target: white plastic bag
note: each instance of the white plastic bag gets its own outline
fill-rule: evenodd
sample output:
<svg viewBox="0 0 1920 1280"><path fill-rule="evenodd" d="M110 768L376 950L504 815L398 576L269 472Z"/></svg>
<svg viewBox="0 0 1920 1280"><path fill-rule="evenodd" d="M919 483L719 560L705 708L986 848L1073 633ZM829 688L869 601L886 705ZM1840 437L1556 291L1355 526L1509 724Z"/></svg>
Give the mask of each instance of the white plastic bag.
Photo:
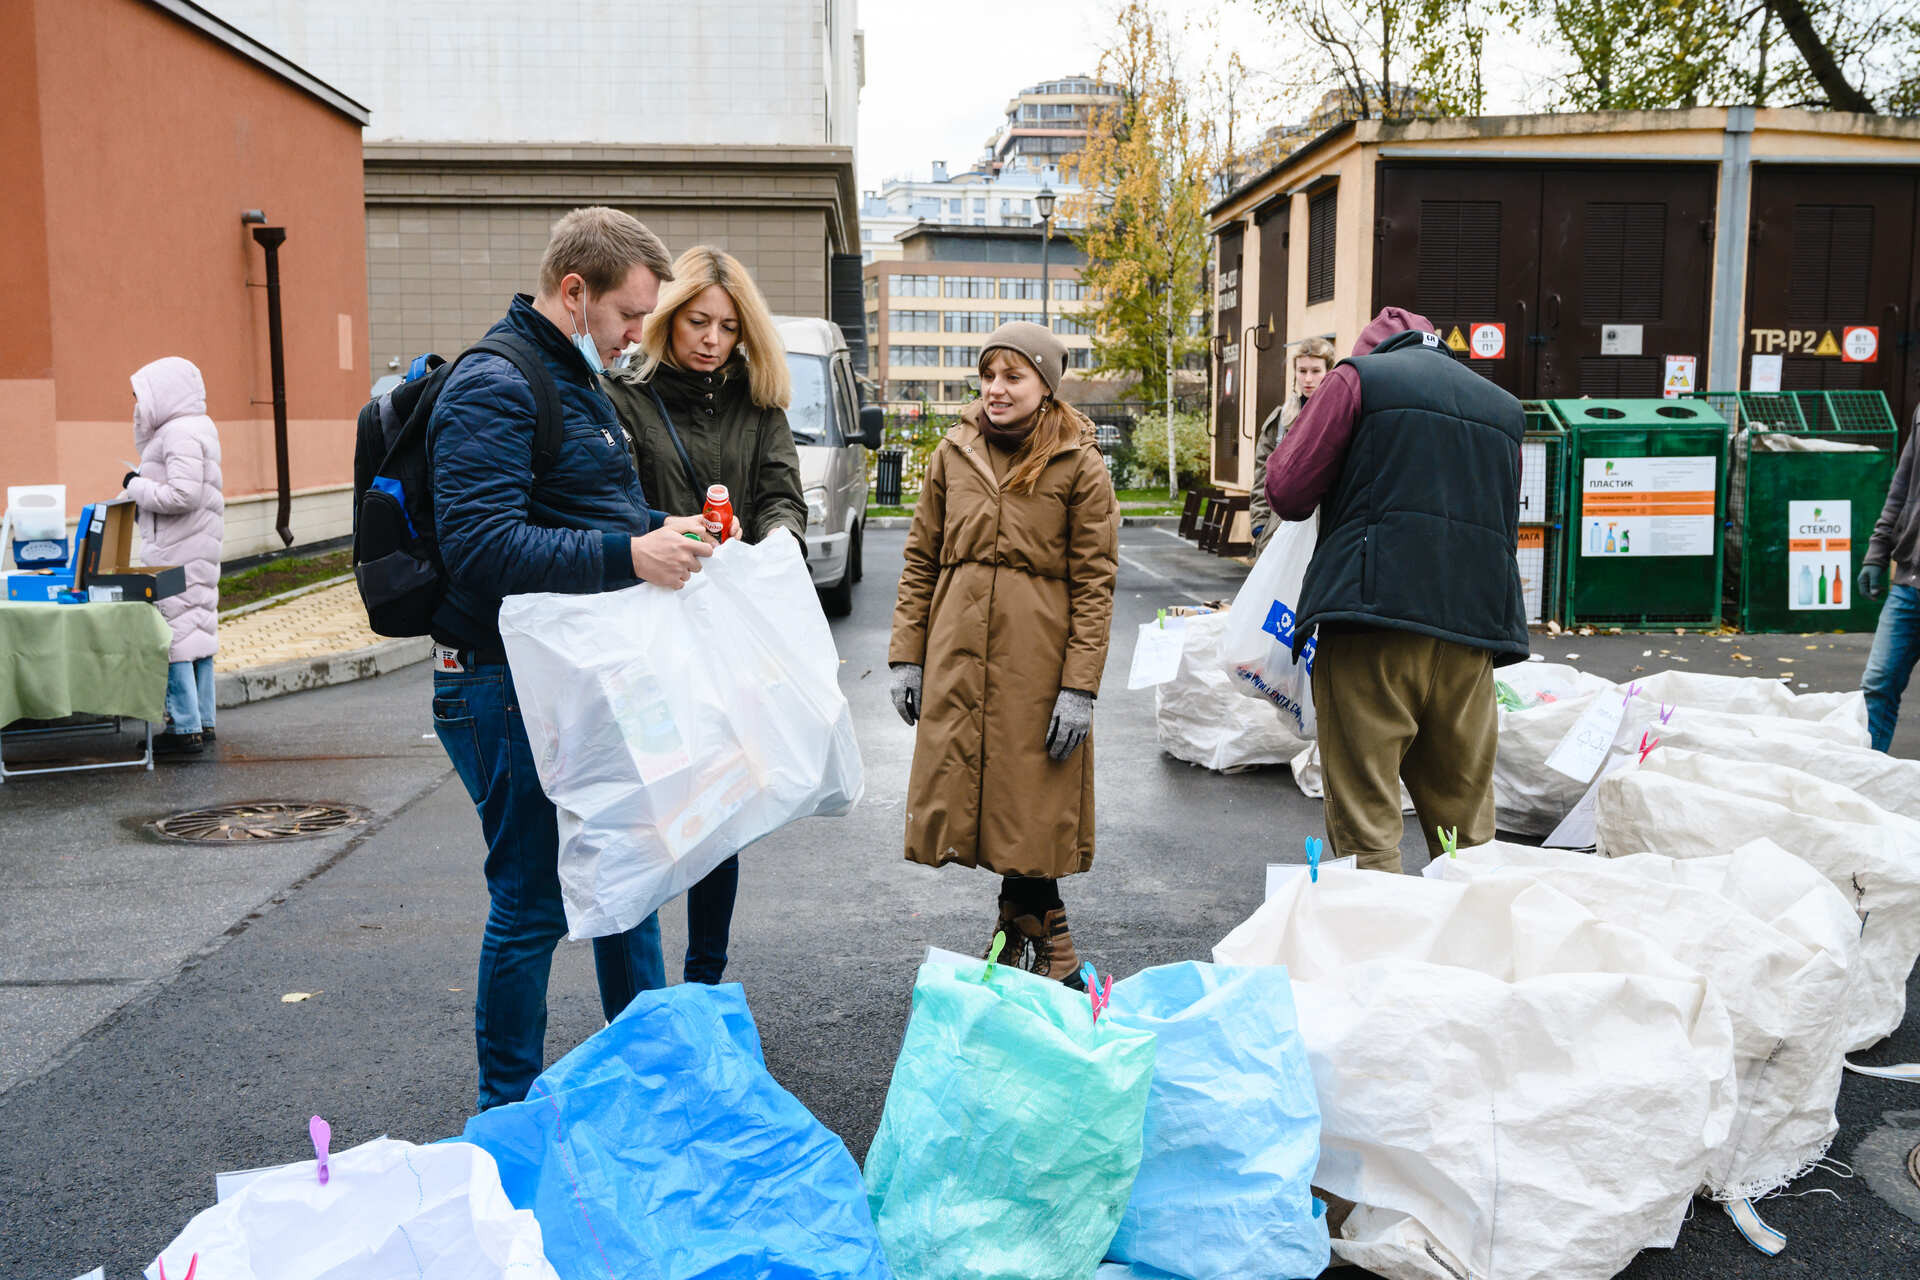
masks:
<svg viewBox="0 0 1920 1280"><path fill-rule="evenodd" d="M1263 765L1287 763L1305 744L1270 702L1242 697L1220 663L1219 645L1231 614L1225 611L1187 617L1184 633L1183 654L1176 678L1155 688L1155 727L1159 747L1175 758L1218 771L1231 772Z"/></svg>
<svg viewBox="0 0 1920 1280"><path fill-rule="evenodd" d="M1456 884L1360 871L1323 870L1317 884L1300 875L1213 949L1217 964L1286 964L1322 1110L1322 1154L1314 1185L1358 1205L1332 1246L1340 1257L1387 1277L1594 1280L1615 1276L1641 1248L1670 1246L1731 1125L1736 1103L1732 1034L1727 1012L1708 981L1635 932L1602 923L1565 895L1537 882Z"/></svg>
<svg viewBox="0 0 1920 1280"><path fill-rule="evenodd" d="M1843 787L1784 765L1721 759L1661 745L1643 761L1604 778L1598 790L1596 812L1600 849L1607 854L1654 852L1677 858L1713 857L1765 837L1819 870L1838 889L1859 920L1860 960L1855 966L1844 1041L1848 1050L1870 1047L1902 1024L1908 978L1920 950L1920 823L1891 814Z"/></svg>
<svg viewBox="0 0 1920 1280"><path fill-rule="evenodd" d="M491 1280L558 1280L544 1254L540 1228L532 1211L514 1209L502 1189L494 1157L469 1142L446 1142L423 1146L382 1138L331 1156L327 1184L318 1182L316 1161L299 1162L260 1174L233 1196L199 1213L144 1273L148 1280L158 1280L162 1261L173 1280L186 1276L197 1254L197 1275L225 1280Z"/></svg>
<svg viewBox="0 0 1920 1280"><path fill-rule="evenodd" d="M1505 877L1539 881L1572 898L1602 921L1643 933L1679 961L1712 980L1730 1015L1739 1073L1738 1113L1727 1143L1709 1165L1708 1186L1723 1201L1758 1197L1785 1185L1824 1155L1837 1128L1834 1107L1842 1076L1844 1017L1851 967L1858 959L1858 921L1839 892L1809 865L1764 839L1722 857L1684 860L1645 853L1617 859L1503 843L1485 844L1428 864L1427 877L1464 882Z"/></svg>
<svg viewBox="0 0 1920 1280"><path fill-rule="evenodd" d="M1302 582L1317 543L1318 515L1304 522L1282 522L1234 599L1221 649L1221 658L1242 693L1271 702L1279 709L1288 727L1306 741L1317 736L1310 679L1317 641L1308 639L1296 660L1292 648Z"/></svg>
<svg viewBox="0 0 1920 1280"><path fill-rule="evenodd" d="M757 545L729 541L678 593L647 584L611 593L519 595L502 602L500 626L542 785L559 810L559 875L571 937L596 937L629 929L757 839L801 817L848 813L861 794L864 778L849 707L838 686L838 655L795 539L777 535Z"/></svg>

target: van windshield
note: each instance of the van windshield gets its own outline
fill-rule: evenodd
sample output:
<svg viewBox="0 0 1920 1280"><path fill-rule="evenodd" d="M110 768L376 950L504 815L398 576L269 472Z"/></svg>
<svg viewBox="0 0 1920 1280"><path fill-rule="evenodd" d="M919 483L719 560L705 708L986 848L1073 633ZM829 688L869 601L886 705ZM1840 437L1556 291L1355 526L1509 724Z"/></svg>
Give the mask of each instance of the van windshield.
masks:
<svg viewBox="0 0 1920 1280"><path fill-rule="evenodd" d="M829 366L827 358L790 352L786 355L792 382L792 399L787 410L787 416L795 441L801 444L833 446L837 444L829 399Z"/></svg>

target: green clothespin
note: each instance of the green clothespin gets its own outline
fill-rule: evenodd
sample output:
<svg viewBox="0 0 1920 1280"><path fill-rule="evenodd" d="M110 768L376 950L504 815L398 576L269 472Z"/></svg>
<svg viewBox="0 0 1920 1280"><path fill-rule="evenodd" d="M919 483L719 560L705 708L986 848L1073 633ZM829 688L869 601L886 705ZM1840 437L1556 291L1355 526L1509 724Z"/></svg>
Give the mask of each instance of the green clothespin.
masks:
<svg viewBox="0 0 1920 1280"><path fill-rule="evenodd" d="M1157 611L1157 624L1163 631L1166 617L1166 610L1162 608Z"/></svg>
<svg viewBox="0 0 1920 1280"><path fill-rule="evenodd" d="M991 980L993 972L1006 945L1006 934L1004 930L997 930L994 936L988 959L987 966L983 974L983 980Z"/></svg>
<svg viewBox="0 0 1920 1280"><path fill-rule="evenodd" d="M1457 847L1458 831L1457 826L1452 829L1437 827L1436 832L1443 852L1446 856L1457 858Z"/></svg>

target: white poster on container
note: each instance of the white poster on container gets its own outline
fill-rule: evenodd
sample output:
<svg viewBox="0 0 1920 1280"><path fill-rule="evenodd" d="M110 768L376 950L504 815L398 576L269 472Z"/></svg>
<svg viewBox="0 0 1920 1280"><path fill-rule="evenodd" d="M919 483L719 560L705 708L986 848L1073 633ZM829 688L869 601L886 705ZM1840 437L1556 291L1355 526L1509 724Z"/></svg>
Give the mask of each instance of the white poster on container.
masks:
<svg viewBox="0 0 1920 1280"><path fill-rule="evenodd" d="M1788 603L1790 610L1844 610L1850 607L1849 593L1852 589L1851 500L1790 500L1788 506Z"/></svg>
<svg viewBox="0 0 1920 1280"><path fill-rule="evenodd" d="M1581 556L1710 556L1714 554L1717 459L1711 456L1587 458L1583 461L1581 522L1577 533Z"/></svg>

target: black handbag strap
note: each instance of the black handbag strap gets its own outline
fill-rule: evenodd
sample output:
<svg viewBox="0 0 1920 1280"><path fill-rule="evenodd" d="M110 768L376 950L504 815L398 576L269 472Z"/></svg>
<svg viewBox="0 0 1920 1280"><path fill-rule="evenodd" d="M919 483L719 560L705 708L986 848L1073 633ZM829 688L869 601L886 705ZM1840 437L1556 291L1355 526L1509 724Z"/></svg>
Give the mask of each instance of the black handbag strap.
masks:
<svg viewBox="0 0 1920 1280"><path fill-rule="evenodd" d="M697 500L704 503L707 488L700 484L693 463L662 398L650 380L643 384L661 416L672 443L685 469L687 477Z"/></svg>

